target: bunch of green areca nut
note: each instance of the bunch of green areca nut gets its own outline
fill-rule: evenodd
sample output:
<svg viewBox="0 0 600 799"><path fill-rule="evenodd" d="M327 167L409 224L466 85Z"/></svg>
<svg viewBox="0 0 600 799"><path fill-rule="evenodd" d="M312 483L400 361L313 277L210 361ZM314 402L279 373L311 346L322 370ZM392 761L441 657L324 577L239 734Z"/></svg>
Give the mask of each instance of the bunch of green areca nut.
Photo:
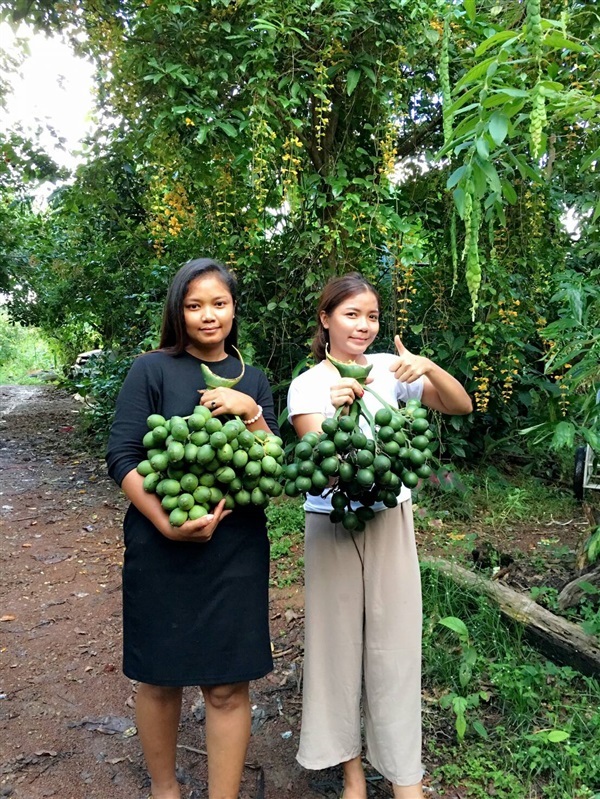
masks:
<svg viewBox="0 0 600 799"><path fill-rule="evenodd" d="M265 508L271 498L282 494L280 479L283 469L283 454L282 439L263 430L250 431L238 417L225 420L212 416L209 409L198 404L190 417L174 416L167 420L159 414L152 414L147 421L149 429L142 442L147 451L147 458L137 466L137 470L144 478L144 490L158 495L172 525L179 526L189 519L197 519L209 512L225 496L225 508L252 505Z"/></svg>
<svg viewBox="0 0 600 799"><path fill-rule="evenodd" d="M427 462L432 456L434 434L427 419L427 413L418 400L411 400L401 409L391 406L365 385L365 390L374 394L382 406L373 416L361 398L356 398L347 414L344 406L338 409L334 417L323 420L321 433L310 432L304 435L295 448L292 461L284 468L285 492L289 497L303 494L331 496L332 509L329 519L334 523L341 523L349 531L362 531L367 521L374 517L373 505L379 501L389 508L396 506L398 493L402 484L414 489L420 478L428 478L432 470ZM340 362L328 356L329 360L335 365L342 377L354 377L364 384L371 366ZM370 438L362 431L359 422L361 415L366 420L371 434Z"/></svg>

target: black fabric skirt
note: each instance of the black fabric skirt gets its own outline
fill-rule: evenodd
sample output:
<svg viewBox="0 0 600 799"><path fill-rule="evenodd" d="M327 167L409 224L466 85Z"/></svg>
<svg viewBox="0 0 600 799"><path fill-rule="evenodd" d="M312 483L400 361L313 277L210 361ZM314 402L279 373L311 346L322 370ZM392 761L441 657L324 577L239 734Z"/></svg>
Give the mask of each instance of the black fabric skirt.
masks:
<svg viewBox="0 0 600 799"><path fill-rule="evenodd" d="M172 686L228 684L256 679L270 672L273 668L268 620L269 547L264 512L251 507L236 510L220 522L211 540L205 544L173 542L161 535L134 506L130 506L125 519L125 552L123 572L124 672L131 679L150 684Z"/></svg>

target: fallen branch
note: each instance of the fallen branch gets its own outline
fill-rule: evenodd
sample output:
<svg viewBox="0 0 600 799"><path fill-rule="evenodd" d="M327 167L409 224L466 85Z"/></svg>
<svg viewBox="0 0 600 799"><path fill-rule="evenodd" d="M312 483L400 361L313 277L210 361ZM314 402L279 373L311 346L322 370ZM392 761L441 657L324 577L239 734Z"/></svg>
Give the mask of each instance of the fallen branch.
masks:
<svg viewBox="0 0 600 799"><path fill-rule="evenodd" d="M546 656L560 664L572 666L584 674L595 676L600 675L600 641L595 637L584 633L580 626L558 616L534 602L531 598L520 593L503 584L493 582L458 565L440 558L431 558L425 560L423 564L441 573L459 585L473 590L487 596L495 602L505 616L523 625L529 637Z"/></svg>
<svg viewBox="0 0 600 799"><path fill-rule="evenodd" d="M557 602L559 609L563 610L577 605L587 593L585 589L585 584L590 584L600 590L600 562L595 567L586 573L584 573L572 580L563 587L559 594Z"/></svg>

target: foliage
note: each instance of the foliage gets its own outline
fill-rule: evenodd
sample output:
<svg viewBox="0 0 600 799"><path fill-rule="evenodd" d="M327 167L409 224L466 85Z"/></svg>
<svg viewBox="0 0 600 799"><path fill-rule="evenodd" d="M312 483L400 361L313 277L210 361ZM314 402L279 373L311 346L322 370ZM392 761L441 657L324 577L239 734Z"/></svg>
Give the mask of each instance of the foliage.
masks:
<svg viewBox="0 0 600 799"><path fill-rule="evenodd" d="M275 566L275 584L280 587L300 581L302 577L303 559L297 555L302 550L304 529L304 512L301 501L283 497L278 500L270 503L266 510L268 534L271 546L271 561Z"/></svg>
<svg viewBox="0 0 600 799"><path fill-rule="evenodd" d="M29 377L29 373L40 370L50 371L55 368L55 360L50 348L38 330L11 323L5 310L0 308L0 384L22 384L30 382L38 382L36 378Z"/></svg>
<svg viewBox="0 0 600 799"><path fill-rule="evenodd" d="M425 695L438 697L472 695L485 691L486 703L468 706L466 718L471 723L465 729L465 745L448 744L443 737L431 737L443 722L426 714L425 741L430 740L431 759L438 764L431 777L441 776L456 788L463 787L466 796L482 799L490 795L492 784L495 795L511 799L522 799L534 795L557 799L567 797L592 797L600 788L600 715L599 711L600 686L596 680L544 660L523 641L520 627L502 622L499 610L480 596L472 594L425 565L422 572L425 620L424 641L424 677ZM470 673L464 672L465 654L472 648L476 651L467 658L474 667ZM444 633L439 625L443 619L455 635ZM474 725L476 721L485 728L484 738ZM463 674L457 668L457 650Z"/></svg>
<svg viewBox="0 0 600 799"><path fill-rule="evenodd" d="M557 287L566 268L588 298L599 246L593 196L598 157L597 14L592 5L573 0L535 4L450 3L443 0L317 0L311 4L278 0L212 0L201 3L129 0L0 4L0 12L47 29L81 33L77 46L96 60L101 126L72 186L59 190L32 236L27 218L19 216L19 240L7 248L13 317L56 332L66 357L92 344L131 351L155 342L166 284L180 262L207 253L234 266L240 280L244 343L275 384L280 411L292 370L306 359L315 298L329 275L356 269L374 281L383 295L382 347L399 331L409 348L430 355L466 383L478 403L475 418L439 422L444 458L485 458L524 446L512 436L515 428L565 421L582 386L560 380L560 347L569 346L569 327L562 327L552 350L547 328L561 320L565 301ZM568 363L594 362L582 320L580 349ZM561 221L567 208L579 221L580 237L568 236Z"/></svg>
<svg viewBox="0 0 600 799"><path fill-rule="evenodd" d="M548 441L553 449L572 448L575 442L584 440L595 450L600 449L600 269L594 268L587 276L570 268L557 275L555 281L557 290L552 299L559 307L558 319L544 328L543 335L550 345L545 370L554 375L557 387L547 420L522 432L535 433L537 442Z"/></svg>
<svg viewBox="0 0 600 799"><path fill-rule="evenodd" d="M468 727L467 718L467 713L479 707L480 701L487 701L490 693L483 691L467 692L473 676L473 671L478 659L477 651L472 643L466 626L461 619L454 617L446 617L439 620L439 624L454 632L458 636L460 655L458 673L459 687L457 691L449 691L441 697L440 704L443 709L451 708L456 717L455 726L458 742L463 740ZM481 721L477 719L472 722L473 729L477 731L482 737L487 738L487 732Z"/></svg>

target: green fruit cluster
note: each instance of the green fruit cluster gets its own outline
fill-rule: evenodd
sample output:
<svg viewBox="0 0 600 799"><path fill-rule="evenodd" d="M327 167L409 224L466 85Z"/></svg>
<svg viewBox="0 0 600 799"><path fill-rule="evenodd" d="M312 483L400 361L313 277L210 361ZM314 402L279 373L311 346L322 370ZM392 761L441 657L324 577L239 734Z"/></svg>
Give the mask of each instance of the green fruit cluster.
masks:
<svg viewBox="0 0 600 799"><path fill-rule="evenodd" d="M147 458L137 465L137 471L144 477L143 490L158 495L172 525L177 526L205 515L225 497L225 508L232 509L237 506L253 505L264 508L272 497L282 494L281 478L284 458L282 439L263 430L250 431L238 417L225 420L212 416L208 409L199 405L189 417L174 416L167 420L161 414L152 414L147 418L148 430L143 439L143 444L147 451Z"/></svg>
<svg viewBox="0 0 600 799"><path fill-rule="evenodd" d="M388 507L396 506L401 483L413 489L421 478L427 478L432 471L427 462L432 456L436 443L428 422L426 409L421 407L418 400L411 400L401 410L385 404L373 417L361 400L356 399L349 414L342 416L339 410L335 417L323 420L321 434L310 432L304 435L295 447L292 460L284 469L285 492L288 496L309 495L331 495L332 510L329 517L333 523L341 523L346 529L362 531L375 514L371 506L381 501ZM366 436L359 425L360 415L367 419L373 437ZM351 503L358 503L359 507L353 509Z"/></svg>

